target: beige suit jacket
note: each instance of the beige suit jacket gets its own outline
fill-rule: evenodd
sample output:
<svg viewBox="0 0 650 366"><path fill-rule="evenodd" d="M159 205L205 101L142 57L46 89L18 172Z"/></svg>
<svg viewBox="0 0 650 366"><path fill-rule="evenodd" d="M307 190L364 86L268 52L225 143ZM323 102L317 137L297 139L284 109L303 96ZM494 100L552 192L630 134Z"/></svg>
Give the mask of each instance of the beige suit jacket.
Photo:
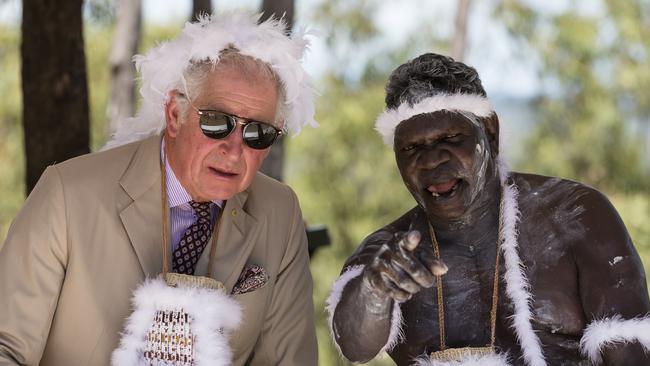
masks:
<svg viewBox="0 0 650 366"><path fill-rule="evenodd" d="M109 365L111 352L117 347L124 322L132 311L130 300L132 292L145 278L157 276L162 270L161 235L161 179L159 167L160 137L156 136L112 150L86 155L49 167L44 173L10 228L7 239L0 253L0 365ZM223 215L212 276L231 290L246 263L264 267L270 277L266 285L252 292L234 296L243 308L243 322L231 340L235 365L316 365L317 349L313 318L312 285L308 264L306 236L297 198L289 187L258 173L249 189L228 200ZM207 260L202 257L200 264L205 271Z"/></svg>

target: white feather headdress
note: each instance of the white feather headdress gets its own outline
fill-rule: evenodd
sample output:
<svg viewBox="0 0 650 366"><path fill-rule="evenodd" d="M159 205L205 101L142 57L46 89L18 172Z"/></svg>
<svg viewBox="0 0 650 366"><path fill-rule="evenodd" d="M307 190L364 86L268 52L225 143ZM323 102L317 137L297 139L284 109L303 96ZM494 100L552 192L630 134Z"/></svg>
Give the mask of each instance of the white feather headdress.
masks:
<svg viewBox="0 0 650 366"><path fill-rule="evenodd" d="M184 73L191 64L198 61L218 62L220 51L233 46L243 55L252 57L267 63L279 77L284 91L285 128L296 134L306 125L317 126L314 116L314 90L311 79L302 67L300 61L309 44L305 31L294 31L291 37L286 35L284 20L270 19L258 24L261 14L255 14L239 11L211 15L202 15L196 23L187 23L179 36L174 40L160 44L144 55L136 55L134 59L137 69L141 75L142 85L140 92L143 98L142 105L136 116L120 121L111 139L103 148L106 149L142 139L160 132L165 128L164 106L168 98L168 92L176 88L185 86Z"/></svg>
<svg viewBox="0 0 650 366"><path fill-rule="evenodd" d="M387 109L376 120L375 128L383 138L385 144L392 147L394 142L394 133L397 126L403 121L407 120L416 115L427 113L431 113L442 110L459 111L464 111L469 112L479 117L489 117L493 112L494 108L488 99L478 94L458 94L441 94L428 97L413 105L404 102L394 109Z"/></svg>

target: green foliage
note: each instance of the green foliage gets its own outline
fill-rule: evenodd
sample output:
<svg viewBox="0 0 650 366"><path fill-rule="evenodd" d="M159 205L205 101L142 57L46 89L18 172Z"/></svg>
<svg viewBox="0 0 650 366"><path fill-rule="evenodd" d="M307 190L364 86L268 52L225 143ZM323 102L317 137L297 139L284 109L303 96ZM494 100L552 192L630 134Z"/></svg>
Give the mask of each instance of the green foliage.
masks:
<svg viewBox="0 0 650 366"><path fill-rule="evenodd" d="M331 234L332 244L329 248L320 250L312 260L311 267L315 281L314 295L319 343L320 364L327 365L344 364L331 342L324 310L324 300L328 296L332 283L338 276L344 262L364 237L376 229L390 222L416 204L403 185L395 164L392 150L383 144L381 138L373 129L375 117L383 110L383 82L377 82L354 89L347 87L341 79L330 78L322 82L324 95L319 99L317 114L320 128L303 130L298 138L289 140L287 158L287 180L299 195L306 222L313 224L326 224ZM373 365L393 364L378 360Z"/></svg>
<svg viewBox="0 0 650 366"><path fill-rule="evenodd" d="M117 6L116 1L108 0L86 0L84 6L86 17L85 21L91 23L105 25L109 25L115 22Z"/></svg>
<svg viewBox="0 0 650 366"><path fill-rule="evenodd" d="M379 135L373 130L375 117L383 110L383 84L378 83L357 89L347 89L341 80L331 79L325 82L326 98L321 99L317 118L322 126L301 132L300 137L290 142L288 153L288 179L301 193L307 220L311 222L325 222L339 240L337 246L341 252L350 253L375 224L388 222L415 204L403 185L396 168L392 150L383 144Z"/></svg>
<svg viewBox="0 0 650 366"><path fill-rule="evenodd" d="M650 265L650 176L647 157L639 140L632 132L631 122L647 126L650 105L648 56L650 52L650 30L647 1L609 0L605 2L606 13L599 16L583 14L574 9L558 14L543 13L519 0L507 0L500 3L497 13L512 32L521 48L522 56L539 59L541 75L551 88L535 102L536 128L516 166L527 171L576 179L605 190L621 215L649 272ZM397 51L383 48L373 21L379 2L371 0L355 2L322 1L315 13L336 61L329 75L316 83L322 94L317 103L317 119L322 125L316 129L306 129L295 139L288 139L286 180L297 190L307 223L327 225L333 245L318 252L312 260L320 365L346 365L332 344L325 318L324 301L345 260L366 235L396 218L415 204L401 182L391 151L373 130L374 120L383 108L383 87L388 72L408 58L429 50L444 49L441 39L434 38L433 32L418 32ZM4 241L10 220L15 216L24 199L19 43L19 28L0 28L0 89L6 92L0 102L0 192L0 243ZM110 94L108 60L112 35L111 27L105 22L96 22L85 29L93 151L106 141L106 105ZM174 37L180 29L179 25L145 28L140 48L145 51L160 41ZM368 60L359 61L362 46L371 55ZM373 365L393 365L385 358L369 363ZM358 71L353 83L351 70ZM105 0L96 0L96 4L107 4Z"/></svg>
<svg viewBox="0 0 650 366"><path fill-rule="evenodd" d="M0 197L0 247L1 247L10 223L24 201L24 173L23 132L21 127L22 115L22 96L20 82L20 55L19 50L20 34L17 28L0 25L0 77L0 89L4 94L0 101L0 172Z"/></svg>
<svg viewBox="0 0 650 366"><path fill-rule="evenodd" d="M24 163L22 117L22 106L20 72L20 28L0 25L0 67L3 71L0 75L0 90L7 91L0 101L0 172L0 196L0 248L4 240L10 224L24 202ZM98 150L105 142L107 137L106 114L108 99L110 95L110 72L107 62L112 40L112 27L100 22L91 24L84 29L91 124L91 150ZM145 50L162 41L173 38L179 31L179 26L158 26L145 28L141 48Z"/></svg>
<svg viewBox="0 0 650 366"><path fill-rule="evenodd" d="M91 142L91 150L95 151L102 147L108 138L107 113L107 107L110 96L110 71L108 62L112 41L112 27L100 23L89 26L85 29L87 69L90 98ZM174 38L180 31L180 26L156 26L144 28L139 52L145 52L159 43ZM138 97L139 102L139 93L135 93Z"/></svg>
<svg viewBox="0 0 650 366"><path fill-rule="evenodd" d="M646 280L650 280L650 225L648 225L650 216L650 198L648 195L639 193L633 194L616 193L609 196L610 200L619 212L626 226L643 263L645 268Z"/></svg>
<svg viewBox="0 0 650 366"><path fill-rule="evenodd" d="M103 25L86 27L84 31L87 75L89 95L89 106L91 126L91 139L90 143L91 151L99 149L105 142L107 135L106 121L108 100L110 96L110 71L107 63L109 56L112 39L112 31L110 27Z"/></svg>
<svg viewBox="0 0 650 366"><path fill-rule="evenodd" d="M643 17L642 6L648 15L647 3L633 0L604 2L604 14L587 14L573 7L559 13L540 12L518 0L502 2L497 11L515 37L525 44L521 52L527 57L538 57L541 63L540 76L550 86L535 102L538 117L537 126L528 143L527 155L519 160L516 166L525 170L575 179L611 191L650 193L650 162L647 157L642 138L633 133L648 122L649 97L646 86L650 83L650 69L647 64L650 47L650 17Z"/></svg>

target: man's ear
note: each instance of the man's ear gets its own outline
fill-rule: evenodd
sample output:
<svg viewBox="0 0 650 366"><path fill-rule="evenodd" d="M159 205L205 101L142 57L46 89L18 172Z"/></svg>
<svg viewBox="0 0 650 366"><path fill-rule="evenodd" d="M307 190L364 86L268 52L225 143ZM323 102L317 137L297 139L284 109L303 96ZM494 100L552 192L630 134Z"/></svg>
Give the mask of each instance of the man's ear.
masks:
<svg viewBox="0 0 650 366"><path fill-rule="evenodd" d="M486 133L490 146L493 157L498 156L499 152L499 122L497 114L494 111L490 116L484 119L484 124Z"/></svg>
<svg viewBox="0 0 650 366"><path fill-rule="evenodd" d="M180 129L181 125L181 117L180 115L181 111L178 104L177 98L179 98L178 91L174 90L169 92L169 98L165 105L166 134L167 134L171 137L175 137Z"/></svg>

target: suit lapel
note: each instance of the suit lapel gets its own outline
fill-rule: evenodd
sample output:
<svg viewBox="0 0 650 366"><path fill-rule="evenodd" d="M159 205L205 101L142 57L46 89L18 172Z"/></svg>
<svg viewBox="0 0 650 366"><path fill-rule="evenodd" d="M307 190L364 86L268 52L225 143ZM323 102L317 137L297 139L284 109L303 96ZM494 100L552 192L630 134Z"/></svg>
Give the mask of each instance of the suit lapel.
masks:
<svg viewBox="0 0 650 366"><path fill-rule="evenodd" d="M162 255L161 244L162 238L160 157L160 136L156 135L143 141L135 154L129 166L120 180L120 184L132 202L121 211L120 217L143 270L144 276L154 276L162 272ZM228 291L232 290L261 232L265 231L266 221L257 219L244 209L249 191L243 191L227 201L221 220L212 277L224 283Z"/></svg>
<svg viewBox="0 0 650 366"><path fill-rule="evenodd" d="M141 265L144 275L150 277L159 274L162 270L161 232L162 228L161 207L160 144L160 136L156 135L142 141L129 166L120 180L120 184L128 196L132 199L132 203L124 208L120 213L120 217L133 247L135 253Z"/></svg>
<svg viewBox="0 0 650 366"><path fill-rule="evenodd" d="M216 256L213 270L212 277L224 283L229 293L231 292L261 232L263 232L266 224L265 220L259 220L243 209L248 194L247 190L228 200L224 210L220 225L219 236L217 242Z"/></svg>

